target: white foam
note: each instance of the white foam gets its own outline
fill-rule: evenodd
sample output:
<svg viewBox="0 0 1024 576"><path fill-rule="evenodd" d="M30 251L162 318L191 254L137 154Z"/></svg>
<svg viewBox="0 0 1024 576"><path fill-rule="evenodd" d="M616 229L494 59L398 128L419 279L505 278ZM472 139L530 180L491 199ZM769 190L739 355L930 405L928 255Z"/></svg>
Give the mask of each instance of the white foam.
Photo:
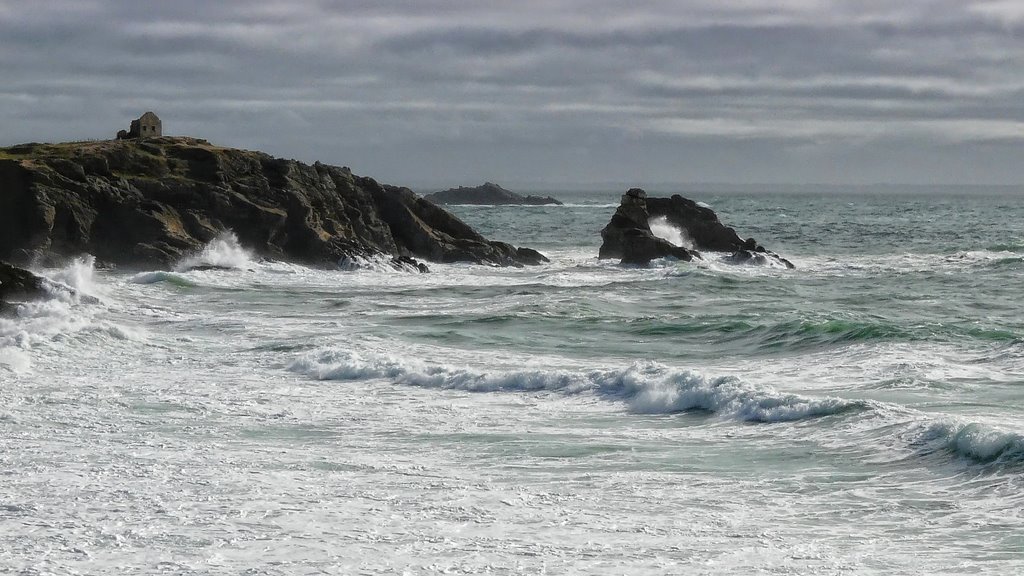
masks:
<svg viewBox="0 0 1024 576"><path fill-rule="evenodd" d="M389 256L381 254L366 257L362 256L347 256L341 259L337 265L340 270L350 272L358 271L383 272L420 272L414 265L403 263L397 263Z"/></svg>
<svg viewBox="0 0 1024 576"><path fill-rule="evenodd" d="M92 295L104 291L94 276L94 259L91 255L74 259L66 268L48 272L43 278L45 291L51 297L18 303L13 306L13 313L0 318L0 365L16 372L26 372L32 367L32 354L46 352L37 350L43 345L73 338L97 335L102 339L135 340L141 338L136 331L97 317L103 310L99 300Z"/></svg>
<svg viewBox="0 0 1024 576"><path fill-rule="evenodd" d="M94 279L95 267L95 257L91 255L85 255L74 259L67 267L49 274L48 279L70 288L72 296L81 300L81 294L98 296L98 286Z"/></svg>
<svg viewBox="0 0 1024 576"><path fill-rule="evenodd" d="M375 353L364 355L354 351L330 348L304 354L289 365L287 369L323 380L357 380L387 378L404 385L483 392L499 391L508 392L549 391L570 394L589 392L603 398L624 402L632 412L651 414L700 410L714 413L721 417L745 421L779 422L840 413L847 410L867 407L869 403L835 398L818 399L780 393L768 386L748 384L731 377L709 378L696 372L672 369L654 362L641 362L624 369L584 371L556 370L479 371L469 368L448 366Z"/></svg>
<svg viewBox="0 0 1024 576"><path fill-rule="evenodd" d="M943 448L980 463L1024 463L1024 435L1012 432L1002 431L987 425L947 417L927 425L920 435L918 443L935 448Z"/></svg>
<svg viewBox="0 0 1024 576"><path fill-rule="evenodd" d="M15 346L4 346L2 337L0 339L0 368L6 369L16 373L28 372L31 366L31 361L28 352Z"/></svg>
<svg viewBox="0 0 1024 576"><path fill-rule="evenodd" d="M240 244L236 235L231 231L224 231L211 241L198 253L187 256L175 265L174 270L179 271L184 271L201 266L209 266L236 269L244 269L253 266L253 256L251 252Z"/></svg>
<svg viewBox="0 0 1024 576"><path fill-rule="evenodd" d="M130 282L138 284L151 284L161 282L166 282L182 286L194 286L193 282L181 275L170 272L162 271L151 271L136 274L130 278Z"/></svg>

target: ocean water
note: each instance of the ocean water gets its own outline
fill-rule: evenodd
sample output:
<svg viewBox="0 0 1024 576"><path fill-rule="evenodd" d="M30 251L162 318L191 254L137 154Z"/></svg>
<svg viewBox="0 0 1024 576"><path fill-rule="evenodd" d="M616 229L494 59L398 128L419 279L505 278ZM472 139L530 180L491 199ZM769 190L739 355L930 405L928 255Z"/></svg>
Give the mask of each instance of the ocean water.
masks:
<svg viewBox="0 0 1024 576"><path fill-rule="evenodd" d="M724 221L795 262L797 269L734 266L709 253L702 262L659 261L644 270L596 260L600 230L616 209L618 193L559 194L568 206L451 208L485 235L542 250L553 262L523 269L433 264L431 274L402 273L368 261L358 270L320 270L258 259L227 234L174 270L97 270L87 255L64 268L38 271L79 291L21 305L0 320L0 572L22 574L1024 574L1024 210L1019 197L935 195L687 194L712 206ZM687 238L657 222L658 233L680 244ZM187 271L204 262L224 269Z"/></svg>

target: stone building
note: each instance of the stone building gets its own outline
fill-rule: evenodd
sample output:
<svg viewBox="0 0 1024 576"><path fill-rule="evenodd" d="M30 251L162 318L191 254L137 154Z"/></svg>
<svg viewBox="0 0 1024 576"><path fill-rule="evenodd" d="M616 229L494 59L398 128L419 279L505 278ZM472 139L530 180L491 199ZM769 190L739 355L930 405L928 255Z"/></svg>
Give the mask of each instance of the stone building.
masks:
<svg viewBox="0 0 1024 576"><path fill-rule="evenodd" d="M158 137L162 135L162 122L156 114L148 110L138 119L131 122L129 131L120 130L117 134L117 138L122 139L141 138Z"/></svg>

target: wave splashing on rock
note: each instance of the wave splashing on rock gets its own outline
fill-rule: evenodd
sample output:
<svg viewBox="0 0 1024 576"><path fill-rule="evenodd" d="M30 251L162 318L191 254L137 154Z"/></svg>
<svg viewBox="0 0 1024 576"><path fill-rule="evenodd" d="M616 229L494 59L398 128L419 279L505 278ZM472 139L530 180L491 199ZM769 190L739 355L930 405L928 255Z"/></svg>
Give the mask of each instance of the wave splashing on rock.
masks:
<svg viewBox="0 0 1024 576"><path fill-rule="evenodd" d="M677 246L689 249L694 249L693 241L684 230L668 222L667 216L661 216L649 219L648 223L653 235L668 241Z"/></svg>
<svg viewBox="0 0 1024 576"><path fill-rule="evenodd" d="M185 257L173 268L177 271L183 271L199 269L249 269L253 264L253 253L241 245L236 235L231 231L224 231L219 234L198 252Z"/></svg>

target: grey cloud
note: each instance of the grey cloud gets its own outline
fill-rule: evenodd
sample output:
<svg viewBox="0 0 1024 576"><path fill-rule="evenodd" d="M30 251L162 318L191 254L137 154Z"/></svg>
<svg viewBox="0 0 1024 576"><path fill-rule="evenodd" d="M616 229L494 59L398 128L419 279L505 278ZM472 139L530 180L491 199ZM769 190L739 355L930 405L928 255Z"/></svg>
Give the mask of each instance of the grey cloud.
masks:
<svg viewBox="0 0 1024 576"><path fill-rule="evenodd" d="M402 0L384 3L366 0L276 1L42 0L23 6L0 0L0 69L0 145L26 140L106 137L145 108L160 113L169 132L203 136L224 144L260 148L286 156L345 164L390 182L453 184L529 174L538 184L620 179L623 174L654 181L903 180L1019 181L1023 175L1008 151L1024 143L1024 61L1024 21L1009 11L980 10L978 1L920 0L908 2L783 0L764 6L741 0L646 1L627 6L613 0L507 1ZM943 166L961 166L954 175Z"/></svg>

